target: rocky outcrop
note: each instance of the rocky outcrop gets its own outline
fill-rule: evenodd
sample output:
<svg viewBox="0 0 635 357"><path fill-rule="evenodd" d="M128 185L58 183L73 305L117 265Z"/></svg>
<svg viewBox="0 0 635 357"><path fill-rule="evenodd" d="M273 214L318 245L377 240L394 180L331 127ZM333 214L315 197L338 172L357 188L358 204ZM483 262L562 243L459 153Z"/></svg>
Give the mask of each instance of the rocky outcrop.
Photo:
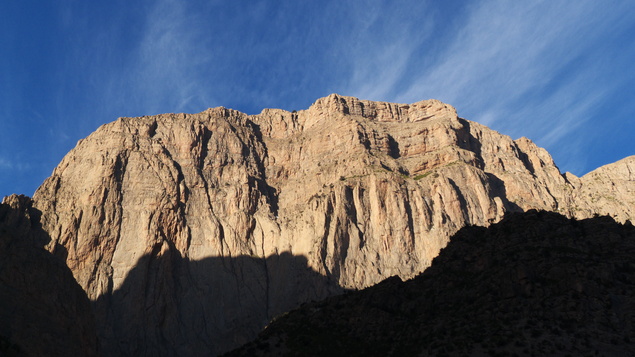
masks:
<svg viewBox="0 0 635 357"><path fill-rule="evenodd" d="M0 207L0 322L0 356L97 356L97 338L94 319L87 296L74 279L70 270L61 261L42 248L51 240L39 225L40 212L33 208L29 197L13 195L5 198Z"/></svg>
<svg viewBox="0 0 635 357"><path fill-rule="evenodd" d="M613 216L618 221L634 220L635 214L635 156L631 156L615 163L604 166L593 171L580 178L567 176L573 187L571 191L574 196L569 213L574 216L581 217L589 217L596 214Z"/></svg>
<svg viewBox="0 0 635 357"><path fill-rule="evenodd" d="M196 114L173 114L136 118L123 118L103 126L81 142L65 158L34 195L35 206L42 211L42 225L51 236L50 251L63 258L96 307L99 322L98 329L106 351L118 354L187 354L195 338L197 351L213 354L223 352L252 337L270 318L303 302L322 298L347 289L367 287L395 274L409 279L427 268L452 234L465 225L488 225L501 219L506 212L536 208L557 211L574 216L593 215L606 201L586 202L583 191L593 189L588 179L562 175L547 152L524 138L515 140L457 116L453 107L432 99L408 105L359 100L355 98L333 95L317 100L309 109L296 112L269 109L252 116L221 107ZM114 321L125 312L144 321L142 325ZM232 300L215 305L213 297L230 296ZM621 219L631 219L631 211L619 210ZM603 185L613 185L611 174L606 174ZM627 191L615 189L616 202ZM628 187L630 178L623 176L621 187ZM617 168L610 173L629 171ZM176 320L180 328L171 327ZM142 316L131 314L136 309Z"/></svg>
<svg viewBox="0 0 635 357"><path fill-rule="evenodd" d="M629 356L635 354L635 230L630 223L623 226L607 216L576 221L555 213L530 211L510 214L502 221L487 228L471 226L460 230L425 272L412 280L403 282L397 277L390 278L373 287L305 305L275 320L262 332L257 340L233 352L227 356L486 356L568 356Z"/></svg>

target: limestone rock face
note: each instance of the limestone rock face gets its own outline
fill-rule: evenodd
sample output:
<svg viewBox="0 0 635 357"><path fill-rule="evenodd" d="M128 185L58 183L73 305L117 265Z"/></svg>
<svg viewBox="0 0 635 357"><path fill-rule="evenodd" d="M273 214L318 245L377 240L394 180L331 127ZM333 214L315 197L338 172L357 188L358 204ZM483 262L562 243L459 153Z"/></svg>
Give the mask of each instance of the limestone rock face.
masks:
<svg viewBox="0 0 635 357"><path fill-rule="evenodd" d="M587 216L601 209L618 214L618 219L632 219L633 210L611 209L608 198L589 204L584 195L596 193L593 179L562 175L547 152L526 139L515 140L457 116L455 109L434 99L407 105L366 101L332 94L315 102L309 109L297 112L269 109L252 116L221 107L194 114L170 114L137 118L121 118L98 129L70 152L34 195L35 206L42 211L42 225L52 238L49 249L63 258L95 306L103 352L116 354L179 355L224 352L252 338L274 316L311 299L320 299L347 289L367 287L395 274L409 279L427 268L451 235L465 225L488 225L501 219L506 212L534 209L556 210L571 215ZM613 185L613 173L618 174L613 197L620 202L632 187L631 164L618 164L615 168L597 173L606 187Z"/></svg>
<svg viewBox="0 0 635 357"><path fill-rule="evenodd" d="M73 278L71 271L61 261L42 248L50 239L39 225L39 212L32 207L32 202L28 197L13 195L5 198L0 206L0 356L97 356L97 340L94 317L86 294Z"/></svg>
<svg viewBox="0 0 635 357"><path fill-rule="evenodd" d="M574 188L574 196L570 209L570 214L579 217L590 217L595 214L612 216L619 221L633 220L635 216L635 155L599 168L579 178L571 177L570 180Z"/></svg>

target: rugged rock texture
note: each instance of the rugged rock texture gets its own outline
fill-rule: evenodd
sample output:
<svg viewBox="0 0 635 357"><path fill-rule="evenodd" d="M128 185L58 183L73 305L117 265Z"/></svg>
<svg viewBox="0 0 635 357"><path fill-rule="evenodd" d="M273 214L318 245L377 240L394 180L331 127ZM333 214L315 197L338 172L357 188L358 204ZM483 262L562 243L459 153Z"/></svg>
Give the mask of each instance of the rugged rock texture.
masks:
<svg viewBox="0 0 635 357"><path fill-rule="evenodd" d="M635 356L635 229L631 224L621 225L608 216L575 221L556 213L531 211L526 213L512 213L501 222L487 228L471 226L461 229L422 275L406 282L394 277L364 290L305 305L275 320L253 343L233 352L228 356L574 356Z"/></svg>
<svg viewBox="0 0 635 357"><path fill-rule="evenodd" d="M5 198L0 207L0 356L97 356L97 338L94 319L87 296L74 279L70 270L59 260L42 247L51 240L39 225L40 212L33 208L29 197L13 195Z"/></svg>
<svg viewBox="0 0 635 357"><path fill-rule="evenodd" d="M595 214L608 215L619 221L633 220L635 216L635 156L631 156L615 163L604 166L589 173L579 179L568 176L574 188L572 192L574 196L573 204L570 208L570 214L576 216L589 217Z"/></svg>
<svg viewBox="0 0 635 357"><path fill-rule="evenodd" d="M318 299L352 288L364 288L395 274L409 279L425 269L454 232L466 225L488 225L501 219L505 212L539 208L582 217L613 210L610 200L587 200L585 195L611 188L615 202L630 204L624 197L633 184L628 160L604 171L598 181L561 174L547 152L524 138L513 140L476 123L459 118L452 107L432 99L408 105L366 101L334 95L317 100L308 110L293 112L271 109L254 116L219 107L197 114L173 114L136 118L123 118L102 127L81 142L65 158L34 195L35 206L43 212L42 223L53 239L47 248L64 259L95 305L104 352L118 354L176 354L224 352L253 337L272 317L307 300ZM629 210L614 208L620 219L632 219L632 204Z"/></svg>

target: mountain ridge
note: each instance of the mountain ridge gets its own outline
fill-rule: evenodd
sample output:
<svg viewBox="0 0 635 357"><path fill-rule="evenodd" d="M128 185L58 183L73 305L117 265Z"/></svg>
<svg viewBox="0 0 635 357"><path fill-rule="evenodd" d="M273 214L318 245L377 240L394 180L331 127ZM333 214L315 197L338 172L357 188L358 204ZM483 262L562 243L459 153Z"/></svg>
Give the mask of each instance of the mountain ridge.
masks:
<svg viewBox="0 0 635 357"><path fill-rule="evenodd" d="M187 354L186 341L201 328L235 336L233 341L211 336L204 344L208 355L222 353L249 339L274 316L306 301L318 300L342 291L370 286L396 274L408 280L426 269L455 232L467 225L488 225L503 219L505 213L533 209L557 211L571 217L583 218L608 213L620 221L634 218L632 158L581 178L561 173L548 153L525 138L513 140L484 126L458 117L454 108L435 99L408 104L366 101L334 94L317 100L309 109L291 112L267 108L252 116L220 106L195 114L166 114L136 118L121 118L100 128L73 148L33 196L33 205L42 212L41 225L52 239L46 248L65 262L102 316L97 316L97 329L105 354L136 354L155 349ZM263 260L251 272L260 278L252 290L238 293L234 303L244 311L265 309L257 318L240 315L246 322L232 325L222 311L227 306L212 306L201 291L221 292L226 285L238 285L246 278L239 265L223 265L224 281L199 276L185 263L213 258L252 257ZM113 327L113 319L128 309L110 300L125 286L135 299L125 303L146 308L149 315L166 316L166 310L189 325L178 333L163 324L155 330L139 331L134 341L125 343L125 326ZM324 277L310 295L277 295L271 285L278 275L290 277L280 291L295 290L314 274ZM269 266L269 256L304 257L306 264ZM126 283L133 270L161 272L139 276L133 285ZM185 311L201 310L205 322L201 324ZM167 297L156 302L155 295Z"/></svg>

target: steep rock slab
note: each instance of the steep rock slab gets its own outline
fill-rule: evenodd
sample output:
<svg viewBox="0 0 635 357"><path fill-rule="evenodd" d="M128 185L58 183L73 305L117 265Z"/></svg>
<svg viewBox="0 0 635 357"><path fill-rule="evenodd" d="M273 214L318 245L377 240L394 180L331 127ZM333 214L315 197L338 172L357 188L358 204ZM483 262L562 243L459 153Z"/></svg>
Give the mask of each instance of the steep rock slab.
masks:
<svg viewBox="0 0 635 357"><path fill-rule="evenodd" d="M395 274L409 279L425 269L454 232L466 225L488 225L501 219L505 212L537 208L571 213L574 186L560 172L547 152L526 139L513 140L476 123L459 118L454 108L433 99L408 105L359 100L355 98L333 95L317 100L309 109L296 112L268 109L254 117L222 107L195 114L173 114L136 118L123 118L103 126L81 142L65 158L34 195L35 205L43 212L42 223L51 236L50 250L64 258L88 296L95 302L103 344L114 353L182 354L223 352L252 337L272 317L307 300L323 298L347 288L364 288ZM224 296L233 297L222 304L213 303ZM126 324L115 321L127 313Z"/></svg>

